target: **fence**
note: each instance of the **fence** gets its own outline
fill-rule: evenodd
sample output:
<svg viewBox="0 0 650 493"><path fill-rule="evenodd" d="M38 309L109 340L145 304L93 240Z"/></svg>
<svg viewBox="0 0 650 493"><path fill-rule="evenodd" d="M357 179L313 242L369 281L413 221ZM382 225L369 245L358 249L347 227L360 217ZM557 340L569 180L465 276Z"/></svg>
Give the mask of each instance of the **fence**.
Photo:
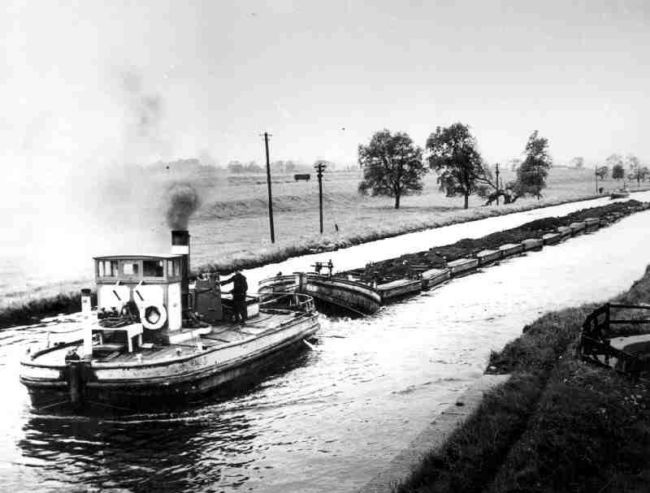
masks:
<svg viewBox="0 0 650 493"><path fill-rule="evenodd" d="M633 335L650 334L650 319L642 316L650 311L650 305L638 305L618 303L608 303L595 310L587 316L583 324L578 350L578 355L583 359L603 366L612 367L617 371L631 375L637 380L641 373L648 370L650 360L642 355L632 353L612 346L611 339L615 337L620 337ZM624 319L623 310L632 310L636 316ZM642 318L637 318L640 312Z"/></svg>

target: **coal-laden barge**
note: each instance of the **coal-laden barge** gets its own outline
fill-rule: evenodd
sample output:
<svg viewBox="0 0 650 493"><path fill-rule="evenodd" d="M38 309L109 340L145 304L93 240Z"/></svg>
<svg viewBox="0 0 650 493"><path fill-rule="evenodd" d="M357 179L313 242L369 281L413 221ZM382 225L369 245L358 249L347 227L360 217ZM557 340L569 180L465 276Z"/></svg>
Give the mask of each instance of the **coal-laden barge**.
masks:
<svg viewBox="0 0 650 493"><path fill-rule="evenodd" d="M297 293L247 296L246 304L247 320L237 325L231 322L232 298L221 292L219 276L215 273L200 276L191 284L189 277L189 232L172 230L172 253L160 255L115 255L95 258L97 308L91 308L90 289L82 293L82 326L80 338L69 342L53 344L28 353L21 363L20 380L28 389L33 407L39 409L71 408L76 411L146 409L161 405L177 406L215 389L236 387L237 383L249 379L261 367L313 338L320 328L312 297Z"/></svg>
<svg viewBox="0 0 650 493"><path fill-rule="evenodd" d="M380 307L442 284L453 278L466 275L507 258L555 244L577 235L591 232L608 225L626 216L649 208L650 204L632 200L576 211L562 217L552 217L535 220L512 229L494 233L478 239L464 239L452 244L369 264L362 268L334 273L331 261L327 263L319 262L315 264L316 272L299 272L286 275L279 275L262 280L259 287L260 293L291 292L308 294L315 299L320 309L357 315L368 315L376 312Z"/></svg>

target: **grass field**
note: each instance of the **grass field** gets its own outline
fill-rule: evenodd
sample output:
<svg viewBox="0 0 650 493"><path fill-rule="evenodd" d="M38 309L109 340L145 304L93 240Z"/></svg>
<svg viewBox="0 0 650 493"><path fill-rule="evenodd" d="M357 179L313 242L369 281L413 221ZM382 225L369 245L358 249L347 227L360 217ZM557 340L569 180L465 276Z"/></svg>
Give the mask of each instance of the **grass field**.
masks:
<svg viewBox="0 0 650 493"><path fill-rule="evenodd" d="M583 306L545 315L525 328L522 336L511 342L499 353L492 354L487 371L512 375L507 383L487 394L477 412L463 425L455 431L441 450L426 457L408 480L395 489L399 492L485 492L492 493L515 492L635 492L648 491L650 472L647 459L650 449L650 395L647 381L637 381L608 369L595 367L576 358L575 347L582 323L595 306ZM617 300L626 303L643 303L650 297L650 268L639 282Z"/></svg>
<svg viewBox="0 0 650 493"><path fill-rule="evenodd" d="M401 209L393 209L393 199L388 197L362 197L356 192L362 173L358 170L325 174L324 186L324 235L319 234L318 190L316 181L294 183L291 176L275 177L280 183L274 183L273 192L276 243L272 246L269 239L268 209L264 176L234 177L236 183L214 182L209 186L202 182L203 205L191 222L194 248L193 267L214 263L223 270L234 263L248 264L260 256L271 259L286 258L288 253L308 250L319 245L345 245L435 226L593 196L596 192L593 171L564 168L552 168L542 201L532 198L519 199L515 204L484 207L482 198L471 196L469 209L464 211L462 197L449 198L438 190L435 174L426 175L423 194L403 198ZM607 191L620 187L612 179L600 184ZM512 178L507 171L503 177L505 182Z"/></svg>
<svg viewBox="0 0 650 493"><path fill-rule="evenodd" d="M438 190L435 174L426 175L423 193L402 198L402 208L395 211L391 197L361 197L356 190L362 174L360 170L326 172L324 180L324 235L319 233L318 202L318 186L313 173L310 182L295 182L290 174L272 176L276 242L272 246L269 236L266 175L233 175L208 167L197 167L185 170L159 170L155 173L139 170L120 178L97 192L99 208L84 207L82 211L87 216L71 226L77 240L58 250L59 262L42 262L35 266L21 266L19 259L1 262L0 309L22 310L29 302L55 298L60 293L77 292L82 287L92 287L92 255L129 252L166 252L169 248L169 234L165 219L165 191L171 183L190 182L201 195L201 205L190 221L189 227L192 237L192 268L196 271L205 268L216 268L225 274L236 266L250 267L306 253L313 249L342 247L407 232L595 196L595 184L592 171L563 168L552 168L543 200L524 198L511 205L483 207L481 198L471 196L469 209L464 211L462 197L448 198ZM612 179L600 184L608 191L620 187ZM44 258L49 259L48 245L43 242ZM512 178L512 173L504 172L504 183ZM68 222L77 220L76 214L64 217ZM39 245L29 245L39 251Z"/></svg>

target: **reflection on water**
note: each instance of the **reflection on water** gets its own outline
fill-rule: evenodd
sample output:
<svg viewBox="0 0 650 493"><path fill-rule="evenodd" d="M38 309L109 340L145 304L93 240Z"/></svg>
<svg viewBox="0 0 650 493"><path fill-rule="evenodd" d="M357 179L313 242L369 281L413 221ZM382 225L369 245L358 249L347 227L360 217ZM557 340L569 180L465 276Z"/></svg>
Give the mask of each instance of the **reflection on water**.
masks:
<svg viewBox="0 0 650 493"><path fill-rule="evenodd" d="M243 470L251 466L251 459L245 459L255 436L245 415L224 415L218 410L208 406L199 413L185 416L142 416L116 421L76 418L30 417L24 428L24 438L18 442L26 461L57 479L57 487L82 485L99 489L121 488L135 491L188 490L218 484L222 487L235 487L247 481L244 473L229 478L223 474L225 464L234 467L227 457L239 457L233 462Z"/></svg>
<svg viewBox="0 0 650 493"><path fill-rule="evenodd" d="M180 412L129 416L116 419L37 416L30 412L26 392L17 381L18 360L28 342L43 338L44 329L10 329L0 333L0 381L7 403L0 408L0 483L13 490L92 489L123 491L151 491L155 490L309 492L349 491L362 486L483 371L490 349L497 349L521 332L521 328L546 310L606 299L628 288L649 263L650 211L634 215L602 231L508 261L382 310L368 319L323 319L321 340L315 351L305 351L289 365L265 375L257 385L228 399L210 398Z"/></svg>

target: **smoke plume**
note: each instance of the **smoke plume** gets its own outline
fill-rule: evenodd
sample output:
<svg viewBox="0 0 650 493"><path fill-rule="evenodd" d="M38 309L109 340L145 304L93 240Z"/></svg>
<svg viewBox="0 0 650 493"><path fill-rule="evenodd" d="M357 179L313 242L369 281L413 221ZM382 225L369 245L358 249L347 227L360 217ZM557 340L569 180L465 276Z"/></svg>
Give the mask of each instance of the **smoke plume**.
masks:
<svg viewBox="0 0 650 493"><path fill-rule="evenodd" d="M146 87L138 70L132 68L123 71L119 74L121 78L121 87L123 91L124 101L128 110L125 140L125 160L141 162L170 156L171 146L170 136L166 134L164 124L164 99L154 88Z"/></svg>
<svg viewBox="0 0 650 493"><path fill-rule="evenodd" d="M183 230L187 229L190 217L196 211L200 204L199 196L194 188L189 183L177 183L170 186L167 191L168 199L168 205L166 215L167 223L170 228L176 230Z"/></svg>

